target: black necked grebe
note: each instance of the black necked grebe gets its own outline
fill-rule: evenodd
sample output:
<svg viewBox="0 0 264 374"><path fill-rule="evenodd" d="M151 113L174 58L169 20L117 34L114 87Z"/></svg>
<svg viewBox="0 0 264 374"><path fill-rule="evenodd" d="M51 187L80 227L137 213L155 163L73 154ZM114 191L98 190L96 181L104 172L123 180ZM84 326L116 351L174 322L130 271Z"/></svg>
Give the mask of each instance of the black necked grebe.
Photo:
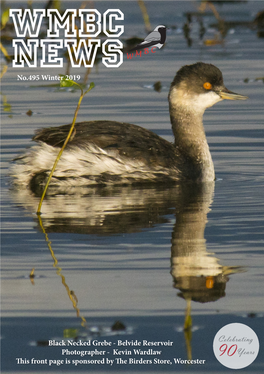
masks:
<svg viewBox="0 0 264 374"><path fill-rule="evenodd" d="M213 65L199 62L195 64L182 67L177 73L171 85L168 98L171 123L175 139L174 145L148 130L132 124L109 121L100 121L82 122L75 125L74 135L64 151L51 180L51 185L63 187L102 184L120 184L169 182L189 181L202 182L215 180L214 168L203 126L203 114L205 109L224 99L241 100L248 98L229 91L224 85L221 71ZM16 159L10 171L16 185L27 185L33 190L38 186L45 183L57 155L69 131L71 124L58 127L45 128L38 131L33 139L38 143Z"/></svg>

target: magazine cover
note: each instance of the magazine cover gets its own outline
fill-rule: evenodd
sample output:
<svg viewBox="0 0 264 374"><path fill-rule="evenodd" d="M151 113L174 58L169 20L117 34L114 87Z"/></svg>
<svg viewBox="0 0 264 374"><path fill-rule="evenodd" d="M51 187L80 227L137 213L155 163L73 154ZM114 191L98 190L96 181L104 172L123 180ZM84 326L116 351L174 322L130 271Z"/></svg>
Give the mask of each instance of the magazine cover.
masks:
<svg viewBox="0 0 264 374"><path fill-rule="evenodd" d="M239 372L257 374L264 373L263 232L264 210L263 189L264 15L264 1L141 1L77 1L55 0L7 1L1 3L1 106L2 156L1 203L2 218L1 263L1 369L2 374L15 373L225 373Z"/></svg>

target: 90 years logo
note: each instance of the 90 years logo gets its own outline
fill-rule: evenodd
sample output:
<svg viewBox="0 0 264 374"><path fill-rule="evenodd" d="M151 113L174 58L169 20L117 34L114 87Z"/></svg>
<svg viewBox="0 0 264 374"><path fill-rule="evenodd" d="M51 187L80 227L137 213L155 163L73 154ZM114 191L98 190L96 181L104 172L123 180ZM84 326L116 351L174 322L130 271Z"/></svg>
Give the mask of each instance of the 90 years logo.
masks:
<svg viewBox="0 0 264 374"><path fill-rule="evenodd" d="M238 323L232 323L225 326L219 330L215 336L213 343L213 348L215 356L220 363L226 367L233 369L241 369L246 367L250 365L256 358L258 354L259 350L259 342L258 338L256 334L251 328L244 324Z"/></svg>

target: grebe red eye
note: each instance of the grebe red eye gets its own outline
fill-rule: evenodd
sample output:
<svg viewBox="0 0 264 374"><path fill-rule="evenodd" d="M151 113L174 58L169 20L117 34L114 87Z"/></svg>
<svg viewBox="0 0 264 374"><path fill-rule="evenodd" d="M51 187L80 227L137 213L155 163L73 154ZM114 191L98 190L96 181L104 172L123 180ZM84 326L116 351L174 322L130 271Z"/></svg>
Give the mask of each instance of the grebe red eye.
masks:
<svg viewBox="0 0 264 374"><path fill-rule="evenodd" d="M211 89L212 88L212 84L208 82L207 82L203 84L203 87L207 90Z"/></svg>

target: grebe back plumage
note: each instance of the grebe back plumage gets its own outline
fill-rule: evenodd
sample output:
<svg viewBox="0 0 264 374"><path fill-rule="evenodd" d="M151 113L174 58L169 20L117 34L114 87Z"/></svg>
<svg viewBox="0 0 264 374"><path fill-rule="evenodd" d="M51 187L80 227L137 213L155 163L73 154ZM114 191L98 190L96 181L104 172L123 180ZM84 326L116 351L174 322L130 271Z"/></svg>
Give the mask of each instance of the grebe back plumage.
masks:
<svg viewBox="0 0 264 374"><path fill-rule="evenodd" d="M203 125L203 114L205 109L224 99L241 100L248 98L227 90L223 83L222 72L212 64L198 63L182 67L177 73L171 85L169 93L169 106L171 122L175 140L174 145L149 130L132 124L109 121L94 121L77 123L71 140L65 149L58 164L51 181L51 185L58 186L78 186L104 184L123 184L140 183L175 182L187 180L197 182L213 181L215 177L213 163L206 138ZM15 159L10 171L15 184L28 186L33 190L38 186L45 183L59 150L66 138L71 125L65 125L58 127L39 129L33 139L37 144Z"/></svg>

